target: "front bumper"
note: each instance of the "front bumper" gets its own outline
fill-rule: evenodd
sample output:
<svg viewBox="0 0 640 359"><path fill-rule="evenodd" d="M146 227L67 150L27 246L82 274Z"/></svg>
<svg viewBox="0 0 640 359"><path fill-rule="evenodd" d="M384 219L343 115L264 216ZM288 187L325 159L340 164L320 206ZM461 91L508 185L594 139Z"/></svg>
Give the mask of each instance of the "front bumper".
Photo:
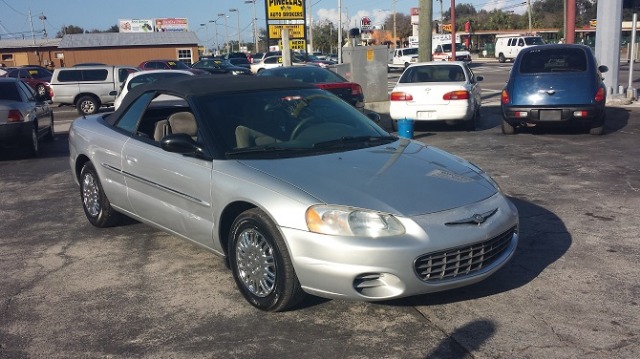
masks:
<svg viewBox="0 0 640 359"><path fill-rule="evenodd" d="M298 230L283 228L296 273L304 291L322 297L370 301L386 300L447 290L476 283L488 277L507 263L515 251L518 240L518 214L514 206L499 193L489 199L472 205L440 213L401 219L406 229L405 235L378 239L320 235ZM464 252L482 243L488 243L506 233L508 237L502 241L504 247L483 267L469 270L469 266L462 265L469 260L459 258L458 264L446 270L434 270L443 277L425 279L422 269L429 254L438 256L443 253ZM456 218L471 216L497 208L497 212L482 224L444 225ZM460 268L459 273L451 274L456 268Z"/></svg>

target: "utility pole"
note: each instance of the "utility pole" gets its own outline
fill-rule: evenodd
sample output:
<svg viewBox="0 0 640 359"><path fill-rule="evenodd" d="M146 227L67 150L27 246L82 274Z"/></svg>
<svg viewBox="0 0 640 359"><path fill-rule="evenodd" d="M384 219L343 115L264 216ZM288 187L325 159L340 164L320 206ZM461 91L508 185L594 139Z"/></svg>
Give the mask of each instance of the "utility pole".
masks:
<svg viewBox="0 0 640 359"><path fill-rule="evenodd" d="M420 0L419 5L419 23L418 27L419 55L418 61L423 62L432 61L432 28L433 16L432 12L433 2L432 0Z"/></svg>
<svg viewBox="0 0 640 359"><path fill-rule="evenodd" d="M452 56L451 61L455 61L456 57L456 19L455 4L455 0L451 0L451 35L452 49L451 47L452 52Z"/></svg>
<svg viewBox="0 0 640 359"><path fill-rule="evenodd" d="M530 35L532 32L532 20L531 5L531 1L529 0L527 0L528 10L527 9L528 15L528 22L529 26L528 31Z"/></svg>
<svg viewBox="0 0 640 359"><path fill-rule="evenodd" d="M342 64L342 0L338 0L338 12L339 16L338 31L337 53L338 57L338 64Z"/></svg>
<svg viewBox="0 0 640 359"><path fill-rule="evenodd" d="M34 29L32 16L31 14L31 10L29 10L28 13L30 24L32 39L34 47L36 44Z"/></svg>
<svg viewBox="0 0 640 359"><path fill-rule="evenodd" d="M397 46L397 34L396 15L396 1L398 0L393 0L393 34L394 48L398 47Z"/></svg>

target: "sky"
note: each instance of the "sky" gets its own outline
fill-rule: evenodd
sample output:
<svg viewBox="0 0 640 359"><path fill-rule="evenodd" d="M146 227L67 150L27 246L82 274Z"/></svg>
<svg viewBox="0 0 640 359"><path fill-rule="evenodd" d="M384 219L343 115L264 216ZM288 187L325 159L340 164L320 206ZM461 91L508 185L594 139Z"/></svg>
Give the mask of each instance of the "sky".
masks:
<svg viewBox="0 0 640 359"><path fill-rule="evenodd" d="M229 40L237 40L239 28L242 42L253 42L252 22L254 5L250 0L87 0L0 0L0 38L5 39L20 36L30 39L34 30L36 38L41 38L43 27L52 38L64 26L74 25L89 30L95 29L105 30L117 24L120 19L186 18L189 24L189 30L194 31L203 42L213 41L216 32L221 43L227 35ZM412 7L419 7L419 0L342 0L342 21L350 20L348 28L355 27L363 16L369 17L374 25L380 25L394 11L408 15ZM307 0L307 16L314 23L323 20L333 21L337 25L339 17L338 4L340 0ZM523 0L457 0L456 4L471 4L478 10L503 9L520 13L524 12ZM255 8L258 28L266 28L265 0L255 0ZM440 18L441 0L432 0L434 5L433 15L434 19ZM442 7L447 12L451 0L443 0ZM239 11L230 12L231 8Z"/></svg>

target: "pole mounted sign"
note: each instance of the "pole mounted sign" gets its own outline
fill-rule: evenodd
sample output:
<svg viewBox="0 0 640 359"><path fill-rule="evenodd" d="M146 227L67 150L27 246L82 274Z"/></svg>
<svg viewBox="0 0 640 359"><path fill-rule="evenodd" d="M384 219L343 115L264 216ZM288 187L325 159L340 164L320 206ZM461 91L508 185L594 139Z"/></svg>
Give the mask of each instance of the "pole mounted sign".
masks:
<svg viewBox="0 0 640 359"><path fill-rule="evenodd" d="M282 34L282 30L286 29L289 31L290 45L290 49L303 50L306 48L307 29L306 24L306 0L265 0L265 7L267 27L267 33L269 45L277 43L281 46Z"/></svg>

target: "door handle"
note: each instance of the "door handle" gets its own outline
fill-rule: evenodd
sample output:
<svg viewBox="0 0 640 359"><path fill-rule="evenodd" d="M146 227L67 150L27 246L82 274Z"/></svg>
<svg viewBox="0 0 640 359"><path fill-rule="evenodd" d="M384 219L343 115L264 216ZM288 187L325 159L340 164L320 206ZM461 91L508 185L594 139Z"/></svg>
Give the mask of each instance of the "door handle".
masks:
<svg viewBox="0 0 640 359"><path fill-rule="evenodd" d="M137 163L137 158L134 157L129 155L126 155L125 158L127 162L129 165L133 165L133 164Z"/></svg>

